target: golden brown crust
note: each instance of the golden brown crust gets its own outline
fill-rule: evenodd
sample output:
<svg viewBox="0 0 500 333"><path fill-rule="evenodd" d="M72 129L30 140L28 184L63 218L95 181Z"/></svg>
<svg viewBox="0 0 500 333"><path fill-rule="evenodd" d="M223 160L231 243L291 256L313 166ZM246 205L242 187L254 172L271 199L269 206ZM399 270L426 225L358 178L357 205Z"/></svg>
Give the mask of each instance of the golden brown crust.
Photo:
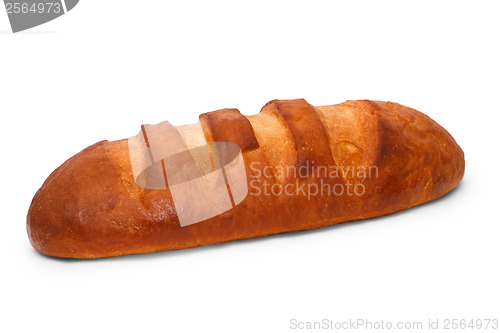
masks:
<svg viewBox="0 0 500 333"><path fill-rule="evenodd" d="M207 139L207 142L231 142L239 145L242 151L244 152L249 149L255 149L259 147L252 127L248 119L240 113L238 109L224 109L211 112L200 115L200 120L205 130L205 135Z"/></svg>
<svg viewBox="0 0 500 333"><path fill-rule="evenodd" d="M250 191L263 188L264 181L270 186L291 184L292 188L326 183L330 185L362 184L367 190L362 196L310 195L300 192L295 195L249 195L236 207L211 219L185 227L180 226L169 190L149 190L138 187L133 178L129 158L127 140L99 142L72 157L50 175L35 196L28 212L27 227L30 240L35 249L50 256L81 258L94 258L180 249L289 231L311 229L338 223L390 214L434 199L448 192L456 186L464 175L464 154L448 132L424 114L396 103L369 101L349 101L338 105L312 108L314 115L305 101L272 101L274 111L279 110L279 118L267 112L247 117L252 130L253 136L235 111L218 111L217 116L202 120L203 129L214 140L221 139L254 148L254 137L259 147L243 151ZM355 168L377 166L377 176L359 177L349 172L342 173L336 178L315 174L314 170L308 169L307 177L279 174L280 166L298 166L297 161L315 161L315 165L323 165ZM242 131L227 129L226 121L235 123ZM296 118L302 113L308 121L302 122ZM310 137L305 129L319 133Z"/></svg>
<svg viewBox="0 0 500 333"><path fill-rule="evenodd" d="M328 142L328 136L320 119L313 106L312 106L303 99L296 100L274 100L266 104L260 112L274 112L284 119L288 126L293 137L297 154L297 168L304 167L308 174L314 166L334 165L335 164L330 153L330 148Z"/></svg>

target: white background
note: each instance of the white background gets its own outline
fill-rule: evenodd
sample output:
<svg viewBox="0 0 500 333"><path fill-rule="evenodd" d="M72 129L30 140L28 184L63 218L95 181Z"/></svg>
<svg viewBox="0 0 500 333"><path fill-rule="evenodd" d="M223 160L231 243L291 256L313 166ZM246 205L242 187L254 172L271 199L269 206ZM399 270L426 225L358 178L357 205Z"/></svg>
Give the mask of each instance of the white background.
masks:
<svg viewBox="0 0 500 333"><path fill-rule="evenodd" d="M290 320L317 321L325 318L339 321L360 318L376 321L425 321L438 318L500 318L498 185L498 134L500 78L500 1L166 1L82 0L71 12L56 20L22 33L12 35L6 13L0 13L0 97L2 158L0 166L2 173L0 255L1 261L0 332L291 332ZM440 200L390 216L316 230L178 251L89 261L53 259L39 254L30 246L25 229L26 215L31 199L48 175L65 160L87 146L104 139L113 140L134 136L141 124L168 120L175 125L196 122L198 114L226 107L237 107L245 114L256 114L267 101L278 98L304 98L314 105L337 104L349 99L391 100L423 111L444 126L463 148L466 158L466 176L458 188Z"/></svg>

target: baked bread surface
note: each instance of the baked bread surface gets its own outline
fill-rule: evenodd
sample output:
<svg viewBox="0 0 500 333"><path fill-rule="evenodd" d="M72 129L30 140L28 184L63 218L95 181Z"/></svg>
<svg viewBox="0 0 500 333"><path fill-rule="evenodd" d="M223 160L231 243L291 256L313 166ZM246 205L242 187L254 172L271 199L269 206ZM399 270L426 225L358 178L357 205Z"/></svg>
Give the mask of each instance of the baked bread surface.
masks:
<svg viewBox="0 0 500 333"><path fill-rule="evenodd" d="M346 102L336 105L315 107L302 100L274 100L265 105L258 115L242 116L237 109L224 109L201 115L200 121L207 142L232 141L240 146L245 164L250 195L232 209L205 221L181 227L169 189L163 190L144 189L137 185L132 174L127 140L103 141L90 146L68 160L51 174L36 194L28 211L27 228L29 239L35 249L48 256L79 258L96 258L174 250L292 231L318 228L338 223L387 215L436 199L453 189L463 177L465 164L462 150L447 131L423 113L396 103L364 100ZM296 187L317 188L325 184L338 188L365 188L363 195L336 195L305 193ZM269 188L290 189L295 195L265 193L263 183ZM316 171L321 165L339 171L337 177L326 176ZM301 174L286 172L282 170L302 170ZM358 170L366 170L365 176L357 174Z"/></svg>

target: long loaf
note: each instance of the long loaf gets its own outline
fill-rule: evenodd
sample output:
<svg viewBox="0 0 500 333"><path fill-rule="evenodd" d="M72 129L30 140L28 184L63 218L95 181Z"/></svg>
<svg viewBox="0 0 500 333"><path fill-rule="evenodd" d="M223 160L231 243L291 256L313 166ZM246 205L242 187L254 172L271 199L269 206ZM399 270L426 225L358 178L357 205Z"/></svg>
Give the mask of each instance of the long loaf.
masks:
<svg viewBox="0 0 500 333"><path fill-rule="evenodd" d="M143 188L134 175L130 143L126 140L99 142L78 153L53 172L36 194L29 209L27 220L28 235L32 245L40 252L50 256L80 258L95 258L173 250L292 231L318 228L338 223L387 215L436 199L453 189L463 177L465 164L462 150L447 131L423 113L395 103L372 101L349 101L336 105L315 107L301 100L272 100L256 115L244 116L236 109L225 109L201 115L199 125L207 148L216 143L231 143L239 147L243 162L247 193L241 201L237 200L234 184L226 184L231 198L231 208L205 220L182 226L181 214L190 214L190 208L174 202L174 188L169 178L164 188ZM179 128L187 145L197 145L201 139L190 134L194 127ZM227 182L234 175L221 167ZM169 163L165 158L162 169L168 171ZM212 157L212 169L206 173L217 171ZM191 209L205 204L200 202Z"/></svg>

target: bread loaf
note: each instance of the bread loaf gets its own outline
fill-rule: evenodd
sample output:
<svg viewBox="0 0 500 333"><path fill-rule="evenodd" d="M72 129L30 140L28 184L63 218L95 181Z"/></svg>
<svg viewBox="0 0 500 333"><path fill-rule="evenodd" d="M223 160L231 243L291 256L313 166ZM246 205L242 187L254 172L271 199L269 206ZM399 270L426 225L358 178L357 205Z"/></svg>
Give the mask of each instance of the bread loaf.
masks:
<svg viewBox="0 0 500 333"><path fill-rule="evenodd" d="M272 100L256 115L244 116L236 109L224 109L201 115L198 124L176 127L169 124L143 126L138 136L113 142L103 141L90 146L68 160L51 174L36 194L28 211L27 228L30 241L35 249L48 256L79 258L96 258L182 249L285 232L318 228L338 223L387 215L436 199L453 189L463 177L465 164L462 150L447 131L427 116L415 110L395 103L364 100L347 102L336 105L315 107L301 100Z"/></svg>

